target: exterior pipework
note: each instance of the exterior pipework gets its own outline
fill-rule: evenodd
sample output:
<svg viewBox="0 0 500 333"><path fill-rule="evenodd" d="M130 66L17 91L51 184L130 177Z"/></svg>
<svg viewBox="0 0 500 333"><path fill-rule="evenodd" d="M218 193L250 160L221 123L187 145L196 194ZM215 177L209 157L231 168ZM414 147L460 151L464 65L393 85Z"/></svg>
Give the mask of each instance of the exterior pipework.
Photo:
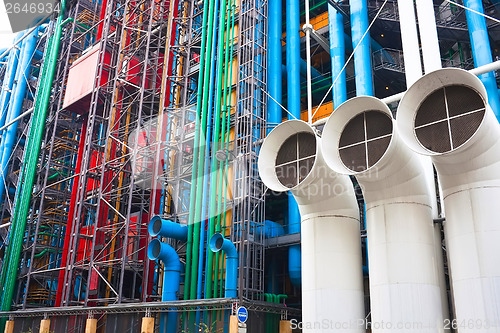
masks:
<svg viewBox="0 0 500 333"><path fill-rule="evenodd" d="M84 147L85 149L85 135L87 128L87 119L82 119L82 126L80 134L80 138L75 169L75 176L72 187L70 203L68 211L68 218L65 230L66 230L65 235L61 260L61 266L66 268L59 271L55 306L57 307L61 306L61 302L63 293L65 271L70 267L67 262L69 250L69 246L71 239L71 232L73 225L73 219L77 196L78 192L78 188L79 176L81 169Z"/></svg>
<svg viewBox="0 0 500 333"><path fill-rule="evenodd" d="M210 178L211 189L209 207L209 223L207 240L209 240L215 232L216 220L219 216L219 212L216 211L217 205L217 179L219 163L216 157L216 153L219 149L220 145L221 121L221 115L223 91L223 72L224 66L229 64L224 63L224 42L226 8L226 0L221 0L219 15L218 41L217 58L216 82L217 84L216 91L214 119L214 127L212 139L212 145ZM205 291L206 295L213 295L213 279L211 278L213 273L213 252L207 249L207 266L206 275L208 276Z"/></svg>
<svg viewBox="0 0 500 333"><path fill-rule="evenodd" d="M370 38L368 33L363 37L369 26L368 19L368 11L367 0L354 0L350 2L351 29L353 50L355 49L354 57L356 94L358 96L366 95L371 96L373 95L373 84L370 47Z"/></svg>
<svg viewBox="0 0 500 333"><path fill-rule="evenodd" d="M437 270L434 240L434 230L431 206L431 199L426 182L426 175L419 156L408 148L399 137L390 110L385 103L373 97L362 96L353 98L338 107L328 120L322 132L322 147L327 164L335 171L347 175L355 175L362 188L366 207L366 218L368 257L370 273L370 285L371 321L377 323L422 323L423 327L417 331L429 333L442 331L443 323L439 269ZM379 160L365 168L355 171L347 166L342 158L340 145L342 136L348 131L348 135L357 135L346 127L355 118L365 113L377 112L386 116L387 125L393 125L383 134L391 136L387 146L368 146L366 150L369 158L374 154L383 153ZM382 123L373 124L367 116L364 120L365 127L358 130L369 133ZM372 327L372 332L401 332L400 328L395 326L391 328L378 326ZM381 144L374 139L373 144Z"/></svg>
<svg viewBox="0 0 500 333"><path fill-rule="evenodd" d="M323 158L319 139L310 125L300 120L289 120L279 125L267 136L262 145L258 161L259 173L263 182L272 190L281 192L290 191L297 201L301 216L302 268L302 322L307 323L320 323L327 318L332 323L348 323L353 324L342 332L361 333L365 331L362 322L365 317L359 218L359 212L352 184L348 178L337 174L327 167ZM281 183L275 170L278 153L283 143L298 133L306 133L315 137L316 147L313 164L309 172L293 187L286 186ZM312 328L303 325L303 333L331 332L331 327Z"/></svg>
<svg viewBox="0 0 500 333"><path fill-rule="evenodd" d="M471 73L455 68L446 68L427 74L413 84L401 99L398 109L397 125L402 138L410 148L420 154L430 156L435 166L442 186L446 219L444 226L447 249L457 323L472 321L483 325L462 326L458 327L458 332L500 332L500 328L491 324L500 322L500 295L498 291L500 284L500 241L500 227L497 222L498 210L495 204L500 198L500 178L497 171L500 166L500 126L487 102L486 90L480 80ZM462 127L465 142L456 146L452 145L443 152L424 145L421 141L443 132L438 130L419 136L415 128L415 120L418 115L428 109L420 106L428 101L428 97L439 89L450 86L467 89L477 94L474 99L480 98L485 109L480 118L480 122L474 121L477 127L467 128L473 124L467 120L468 126ZM452 105L450 112L462 112L467 104ZM452 140L456 133L450 132ZM459 113L458 117L464 116Z"/></svg>
<svg viewBox="0 0 500 333"><path fill-rule="evenodd" d="M66 0L61 0L61 9L57 21L54 34L49 41L49 53L44 62L41 70L40 85L42 88L37 91L36 98L30 131L27 144L27 149L30 153L27 159L23 165L20 177L20 186L22 183L22 190L18 189L15 208L12 220L14 230L14 234L11 233L11 241L9 245L12 249L12 255L8 269L1 304L1 311L7 311L10 309L16 278L20 255L28 212L30 206L34 180L40 151L43 131L48 107L52 84L54 77L60 45L60 40L62 32L62 21L66 7ZM0 324L0 330L2 330L5 322L3 318Z"/></svg>
<svg viewBox="0 0 500 333"><path fill-rule="evenodd" d="M214 89L216 82L214 75L216 62L215 59L217 44L217 39L213 38L211 42L212 44L210 60L211 58L209 77L210 82L208 108L210 111L208 114L205 147L204 173L203 182L203 191L202 198L207 198L209 198L212 193L209 194L209 185L208 181L211 167L210 150L213 131L212 109L214 104ZM208 260L204 261L205 242L207 242L209 237L205 229L206 217L209 210L208 203L210 199L207 201L204 199L202 201L201 217L202 221L202 231L200 234L200 241L198 273L197 298L201 298L203 283L203 265L205 265L205 270L213 263ZM217 29L217 15L214 15L214 21L211 34L216 35ZM215 7L214 12L217 13L219 9L219 2L215 1ZM200 317L200 312L196 312L196 321L198 324ZM208 282L208 274L205 274L205 287ZM209 298L209 296L205 292L205 298Z"/></svg>
<svg viewBox="0 0 500 333"><path fill-rule="evenodd" d="M267 75L267 84L269 95L267 105L267 134L278 124L282 122L282 116L281 107L275 101L281 104L282 102L282 72L281 68L282 64L282 45L281 41L282 31L282 5L281 0L270 0L268 3L268 32Z"/></svg>
<svg viewBox="0 0 500 333"><path fill-rule="evenodd" d="M414 3L411 1L398 0L398 8L400 19L400 26L403 51L404 63L410 65L405 67L406 86L409 87L422 76L422 67L415 13ZM445 277L441 235L441 225L436 223L434 226L434 231L435 255L441 292L441 300L443 317L444 321L449 319L449 312L447 290L447 286ZM429 193L431 198L430 202L432 210L432 218L437 219L441 217L438 212L436 187L435 182L434 169L429 157L420 155L423 169L425 174L425 180L429 189Z"/></svg>
<svg viewBox="0 0 500 333"><path fill-rule="evenodd" d="M7 70L5 74L0 95L0 127L3 127L5 124L7 116L7 112L9 103L18 65L20 50L16 45L9 53L7 65ZM15 44L25 33L21 32L16 35L14 42Z"/></svg>
<svg viewBox="0 0 500 333"><path fill-rule="evenodd" d="M161 242L157 239L152 239L149 244L147 253L150 260L160 260L164 263L163 278L162 302L177 300L177 295L179 291L181 264L177 252L168 244ZM173 311L167 313L167 315L161 313L160 324L160 332L174 333L177 332L177 312Z"/></svg>
<svg viewBox="0 0 500 333"><path fill-rule="evenodd" d="M225 298L237 298L237 280L238 258L238 253L234 244L229 240L224 238L222 234L216 233L211 237L209 245L210 250L214 252L223 251L226 256L226 268L225 291Z"/></svg>
<svg viewBox="0 0 500 333"><path fill-rule="evenodd" d="M162 297L162 301L168 301L177 300L177 295L179 291L181 266L178 254L171 246L154 238L148 245L148 258L151 260L161 260L164 265L164 269ZM188 230L187 226L164 219L157 215L150 220L148 227L148 232L152 237L159 236L167 238L171 238L182 241L186 241ZM167 333L175 333L177 330L177 312L168 312L167 315L161 313L160 326L160 332L165 332L164 328L166 325ZM165 324L165 317L168 322Z"/></svg>
<svg viewBox="0 0 500 333"><path fill-rule="evenodd" d="M29 73L31 66L31 62L35 49L38 38L38 29L35 29L28 37L23 40L19 62L19 67L16 72L10 104L9 108L7 112L7 117L6 121L9 122L20 115L26 95ZM5 192L5 186L8 166L15 141L18 127L18 122L15 122L8 127L2 134L0 149L1 153L0 168L0 203Z"/></svg>
<svg viewBox="0 0 500 333"><path fill-rule="evenodd" d="M193 164L191 182L191 186L188 223L188 234L186 254L186 269L185 278L184 299L191 299L192 280L197 278L191 276L192 267L198 265L198 260L194 260L194 253L198 251L195 244L199 239L194 240L196 228L194 216L197 205L196 191L198 178L198 164L196 160L199 156L200 144L200 135L204 129L204 125L200 124L203 116L202 104L204 87L204 76L206 64L205 54L211 52L206 50L207 34L207 28L209 17L211 22L210 8L213 12L212 1L205 1L203 7L202 32L202 37L200 51L200 67L198 81L197 109L196 113L193 158ZM198 252L195 256L198 257Z"/></svg>
<svg viewBox="0 0 500 333"><path fill-rule="evenodd" d="M333 87L333 110L341 104L347 99L346 76L345 71L341 71L345 63L345 52L344 23L343 16L330 4L328 4L329 31L330 41L330 50Z"/></svg>
<svg viewBox="0 0 500 333"><path fill-rule="evenodd" d="M471 43L474 62L475 67L477 67L488 64L493 62L486 22L484 17L476 13L469 10L465 10ZM488 96L488 102L498 120L500 121L500 104L498 90L494 72L489 72L479 76L486 89ZM482 1L478 0L464 0L464 6L480 13L484 13Z"/></svg>
<svg viewBox="0 0 500 333"><path fill-rule="evenodd" d="M419 28L422 51L423 61L425 73L429 73L442 67L437 31L434 8L432 0L415 0L418 18Z"/></svg>

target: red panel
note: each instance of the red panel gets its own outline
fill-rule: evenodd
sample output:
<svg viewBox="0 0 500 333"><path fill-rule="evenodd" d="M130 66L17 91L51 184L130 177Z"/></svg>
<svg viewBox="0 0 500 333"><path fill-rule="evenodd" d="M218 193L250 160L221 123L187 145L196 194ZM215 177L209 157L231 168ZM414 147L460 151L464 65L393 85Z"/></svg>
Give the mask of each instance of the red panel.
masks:
<svg viewBox="0 0 500 333"><path fill-rule="evenodd" d="M99 60L99 43L88 50L88 52L75 61L71 66L68 75L68 77L63 105L64 108L76 113L85 114L89 108L91 100L91 94L94 88L94 82L97 75L97 67ZM105 66L102 71L101 78L99 83L101 86L107 84L108 80L108 73ZM104 63L109 66L111 58L110 54L107 51L104 56Z"/></svg>
<svg viewBox="0 0 500 333"><path fill-rule="evenodd" d="M91 238L87 239L85 238L81 238L78 242L77 257L77 261L81 261L85 258L89 258L90 257L91 247ZM83 228L82 226L80 233L81 235L85 235L92 236L94 227L92 226L84 226Z"/></svg>

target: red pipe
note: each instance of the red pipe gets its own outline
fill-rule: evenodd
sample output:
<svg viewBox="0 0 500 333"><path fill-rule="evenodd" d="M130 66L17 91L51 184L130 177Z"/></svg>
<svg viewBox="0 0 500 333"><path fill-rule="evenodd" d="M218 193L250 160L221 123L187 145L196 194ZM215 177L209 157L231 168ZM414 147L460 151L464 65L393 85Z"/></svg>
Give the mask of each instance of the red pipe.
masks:
<svg viewBox="0 0 500 333"><path fill-rule="evenodd" d="M66 231L61 261L61 269L59 273L57 291L56 295L55 306L57 307L61 306L62 290L63 292L65 273L66 275L66 263L68 256L69 245L71 237L71 231L73 223L73 218L78 190L79 176L81 169L84 147L85 149L85 134L87 130L87 121L88 120L84 119L82 125L78 150L75 172L76 175L73 180L73 184L70 203L68 214L68 219L66 227Z"/></svg>
<svg viewBox="0 0 500 333"><path fill-rule="evenodd" d="M106 10L107 4L107 0L103 0L101 6L100 18L100 22L98 27L97 38L96 36L97 41L101 39L103 31L103 27Z"/></svg>

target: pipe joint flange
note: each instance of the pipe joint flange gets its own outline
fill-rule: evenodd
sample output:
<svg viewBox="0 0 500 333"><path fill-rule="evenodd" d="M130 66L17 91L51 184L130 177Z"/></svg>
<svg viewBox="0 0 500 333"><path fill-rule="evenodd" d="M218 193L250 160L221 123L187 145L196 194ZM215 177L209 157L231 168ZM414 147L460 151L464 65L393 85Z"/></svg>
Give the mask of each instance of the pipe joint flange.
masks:
<svg viewBox="0 0 500 333"><path fill-rule="evenodd" d="M313 26L309 23L307 23L303 25L302 30L305 32L309 32L307 31L311 32L315 30L314 29Z"/></svg>

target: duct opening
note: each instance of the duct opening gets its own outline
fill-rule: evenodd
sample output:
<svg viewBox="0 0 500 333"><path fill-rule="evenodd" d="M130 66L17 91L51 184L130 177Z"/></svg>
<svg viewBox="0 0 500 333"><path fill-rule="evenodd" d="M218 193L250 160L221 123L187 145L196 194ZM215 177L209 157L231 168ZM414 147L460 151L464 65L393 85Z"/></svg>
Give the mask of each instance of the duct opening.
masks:
<svg viewBox="0 0 500 333"><path fill-rule="evenodd" d="M316 152L316 139L315 135L309 132L300 132L289 137L281 146L277 154L275 164L275 169L277 177L281 184L289 188L293 188L302 182L309 174L314 164Z"/></svg>
<svg viewBox="0 0 500 333"><path fill-rule="evenodd" d="M162 225L162 220L160 218L156 218L153 222L151 228L154 235L158 235L160 233Z"/></svg>
<svg viewBox="0 0 500 333"><path fill-rule="evenodd" d="M361 172L375 165L382 157L385 153L391 141L393 129L392 119L386 114L377 110L369 110L359 114L350 120L345 126L340 137L339 144L339 153L342 163L350 170L356 172Z"/></svg>
<svg viewBox="0 0 500 333"><path fill-rule="evenodd" d="M481 123L485 114L485 102L479 93L472 88L460 85L449 85L434 91L421 103L417 110L414 122L415 134L417 139L422 146L431 151L437 153L444 153L452 151L458 148L464 144L475 134Z"/></svg>
<svg viewBox="0 0 500 333"><path fill-rule="evenodd" d="M156 259L159 257L161 250L161 242L156 239L155 239L151 241L148 247L148 249L151 255L151 259Z"/></svg>
<svg viewBox="0 0 500 333"><path fill-rule="evenodd" d="M215 248L217 251L221 249L223 245L224 239L225 238L219 237L218 237L215 242Z"/></svg>

